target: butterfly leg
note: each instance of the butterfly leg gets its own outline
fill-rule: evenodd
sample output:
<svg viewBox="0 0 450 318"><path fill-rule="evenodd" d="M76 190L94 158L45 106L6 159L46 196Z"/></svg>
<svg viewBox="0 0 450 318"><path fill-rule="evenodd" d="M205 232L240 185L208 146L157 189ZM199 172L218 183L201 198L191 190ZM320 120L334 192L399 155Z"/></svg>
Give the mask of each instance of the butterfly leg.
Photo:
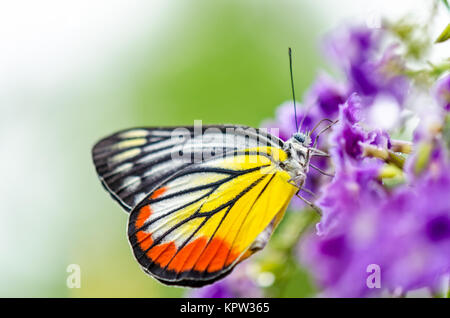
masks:
<svg viewBox="0 0 450 318"><path fill-rule="evenodd" d="M303 187L299 187L292 178L287 182L300 189L296 192L296 196L300 198L302 200L308 205L316 211L320 215L322 215L322 212L320 208L310 201L306 199L299 194L300 191L303 190L308 193L312 195L312 196L316 196L312 191Z"/></svg>
<svg viewBox="0 0 450 318"><path fill-rule="evenodd" d="M312 152L311 156L326 157L330 157L330 156L327 152L320 150L316 148L311 148L313 147L309 148Z"/></svg>
<svg viewBox="0 0 450 318"><path fill-rule="evenodd" d="M330 177L334 177L335 175L331 173L326 172L320 168L311 163L309 163L309 166L316 170L322 174Z"/></svg>
<svg viewBox="0 0 450 318"><path fill-rule="evenodd" d="M302 186L298 186L293 179L289 179L288 182L289 183L295 187L299 189L299 191L304 191L314 197L316 197L316 194L312 191Z"/></svg>
<svg viewBox="0 0 450 318"><path fill-rule="evenodd" d="M308 205L312 208L321 216L322 216L322 210L317 206L313 203L306 199L300 195L299 196L300 189L296 194L296 196L302 200Z"/></svg>
<svg viewBox="0 0 450 318"><path fill-rule="evenodd" d="M299 190L304 191L310 195L315 198L316 196L316 194L310 190L304 187L303 187Z"/></svg>

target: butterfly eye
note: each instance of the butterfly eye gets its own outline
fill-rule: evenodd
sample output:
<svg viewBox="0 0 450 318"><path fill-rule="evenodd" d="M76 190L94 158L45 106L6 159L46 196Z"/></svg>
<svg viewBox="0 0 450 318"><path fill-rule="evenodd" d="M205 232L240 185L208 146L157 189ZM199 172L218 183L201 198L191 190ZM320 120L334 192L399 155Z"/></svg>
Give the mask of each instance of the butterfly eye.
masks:
<svg viewBox="0 0 450 318"><path fill-rule="evenodd" d="M293 136L298 142L303 144L304 143L306 139L306 135L302 133L295 133Z"/></svg>

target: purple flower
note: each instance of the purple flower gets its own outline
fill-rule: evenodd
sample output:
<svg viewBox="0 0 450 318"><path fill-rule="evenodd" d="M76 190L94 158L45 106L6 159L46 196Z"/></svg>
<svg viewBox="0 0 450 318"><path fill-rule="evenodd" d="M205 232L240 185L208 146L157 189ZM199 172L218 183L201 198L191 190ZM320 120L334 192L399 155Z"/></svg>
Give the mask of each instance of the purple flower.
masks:
<svg viewBox="0 0 450 318"><path fill-rule="evenodd" d="M199 289L195 289L190 292L189 297L194 298L231 298L236 297L233 293L229 285L224 279L213 284Z"/></svg>
<svg viewBox="0 0 450 318"><path fill-rule="evenodd" d="M327 118L332 120L336 118L338 114L339 110L339 105L343 104L346 100L348 96L348 88L345 87L345 85L335 82L330 76L324 73L320 73L315 82L312 86L307 94L306 100L308 105L317 105L317 106L324 118Z"/></svg>
<svg viewBox="0 0 450 318"><path fill-rule="evenodd" d="M399 104L403 103L409 86L409 82L406 77L402 75L404 67L403 62L395 52L396 46L389 47L384 53L381 58L379 58L382 41L385 39L386 35L385 31L381 29L370 29L366 27L360 26L347 29L341 29L329 36L325 46L325 51L340 67L347 76L349 82L350 92L357 92L368 101L364 105L370 105L376 95L381 94L392 96L397 100Z"/></svg>
<svg viewBox="0 0 450 318"><path fill-rule="evenodd" d="M365 192L365 187L371 187L370 183L364 186L349 178L340 184L347 189L339 193L343 196L334 196L342 202L338 203L341 209L340 219L336 219L331 230L323 235L311 234L300 242L300 260L311 272L322 289L324 296L333 297L359 297L369 295L372 290L366 287L367 265L374 264L384 265L385 256L382 249L378 248L378 244L383 237L383 232L376 229L382 222L378 212L376 191L372 192L373 198L369 191ZM336 185L335 189L340 189ZM352 186L351 182L355 182Z"/></svg>
<svg viewBox="0 0 450 318"><path fill-rule="evenodd" d="M246 275L245 266L244 264L239 270L232 273L224 279L207 286L197 289L192 289L188 296L192 298L258 298L263 297L262 290Z"/></svg>
<svg viewBox="0 0 450 318"><path fill-rule="evenodd" d="M367 142L371 145L386 149L390 149L392 146L390 137L388 133L387 132L380 129L376 129L368 133L367 138Z"/></svg>
<svg viewBox="0 0 450 318"><path fill-rule="evenodd" d="M396 240L399 245L395 258L391 263L387 278L391 286L400 286L406 290L424 287L436 288L442 275L450 273L450 202L447 197L450 192L450 167L449 163L439 168L439 172L429 170L418 182L398 189L392 200L396 200L396 196L403 196L405 201L397 210L395 204L391 204L391 213L395 212L400 215L396 223L396 228L401 229L400 236L393 232L391 241L392 245ZM413 186L413 191L409 187Z"/></svg>
<svg viewBox="0 0 450 318"><path fill-rule="evenodd" d="M361 111L362 105L360 97L357 94L353 93L346 102L346 104L342 106L341 117L340 115L342 121L350 124L354 124L361 120Z"/></svg>
<svg viewBox="0 0 450 318"><path fill-rule="evenodd" d="M324 48L327 55L338 65L344 70L348 70L352 64L357 64L366 61L372 57L374 51L378 50L380 39L383 33L379 30L370 29L363 26L356 26L350 28L346 27L342 27L336 30L325 39Z"/></svg>
<svg viewBox="0 0 450 318"><path fill-rule="evenodd" d="M386 95L394 97L400 105L404 102L410 86L409 79L404 75L403 75L405 67L404 62L396 51L397 45L391 45L384 53L381 59L375 62L372 80L378 87L379 92Z"/></svg>
<svg viewBox="0 0 450 318"><path fill-rule="evenodd" d="M390 136L382 130L376 130L366 133L359 124L361 104L357 96L353 95L345 104L340 107L339 121L330 136L332 143L330 151L336 170L336 174L332 182L326 186L320 199L316 202L323 210L322 220L317 224L317 234L310 234L300 244L300 261L309 268L323 292L323 296L340 297L363 297L379 294L381 290L369 288L366 283L369 265L376 264L381 270L381 284L382 290L392 291L397 288L407 291L424 287L436 288L443 275L450 273L450 201L448 197L450 190L450 165L447 152L440 142L434 142L422 174L408 179L411 181L388 192L378 177L383 161L376 159L368 159L363 156L363 148L365 144L382 148L391 148ZM416 154L408 158L408 165L412 165L418 159Z"/></svg>
<svg viewBox="0 0 450 318"><path fill-rule="evenodd" d="M331 146L330 151L336 172L342 171L347 172L350 167L356 167L363 160L368 160L363 158L364 148L364 144L368 144L383 148L391 148L389 136L385 131L378 129L367 133L359 124L359 120L361 120L361 109L362 107L361 100L356 94L352 94L346 103L340 106L339 122L335 126L330 136Z"/></svg>
<svg viewBox="0 0 450 318"><path fill-rule="evenodd" d="M327 199L333 202L333 206L341 209L340 219L334 221L334 227L326 234L319 236L313 233L300 243L300 259L309 268L324 292L324 296L341 297L363 297L382 292L366 285L368 267L372 264L378 265L381 271L381 289L391 291L399 287L404 291L427 287L436 288L443 275L450 273L450 201L446 198L450 192L450 169L448 165L440 174L438 178L432 178L427 182L415 184L412 190L410 185L403 185L390 194L379 192L377 183L366 183L364 187L360 186L355 177L348 177L334 184L332 190L341 190L339 194L328 192ZM348 186L350 182L355 182L353 187ZM322 205L325 210L329 207Z"/></svg>
<svg viewBox="0 0 450 318"><path fill-rule="evenodd" d="M450 216L446 214L444 210L443 213L436 216L430 219L427 223L425 229L426 235L428 239L434 242L438 242L446 240L450 238Z"/></svg>
<svg viewBox="0 0 450 318"><path fill-rule="evenodd" d="M317 231L320 236L329 232L338 225L341 221L360 209L373 199L376 203L384 198L385 194L380 182L376 179L379 174L382 165L377 159L366 159L363 164L356 166L347 166L343 169L337 170L336 175L331 183L328 184L322 191L323 194L320 198L317 203L323 209L323 214L321 220L317 225Z"/></svg>
<svg viewBox="0 0 450 318"><path fill-rule="evenodd" d="M320 235L327 233L340 222L340 218L346 218L352 211L360 209L360 205L373 198L377 201L381 200L383 196L383 188L377 179L383 163L377 159L363 158L364 144L374 145L378 147L390 147L390 139L386 132L378 130L367 133L358 123L361 117L361 102L359 97L354 94L348 99L346 103L340 106L339 122L334 127L329 139L331 143L330 152L335 169L335 176L332 182L323 188L322 194L317 203L323 210L323 216L316 229Z"/></svg>
<svg viewBox="0 0 450 318"><path fill-rule="evenodd" d="M438 81L435 87L435 95L438 102L440 106L444 108L447 112L450 112L450 74L445 75L442 79Z"/></svg>

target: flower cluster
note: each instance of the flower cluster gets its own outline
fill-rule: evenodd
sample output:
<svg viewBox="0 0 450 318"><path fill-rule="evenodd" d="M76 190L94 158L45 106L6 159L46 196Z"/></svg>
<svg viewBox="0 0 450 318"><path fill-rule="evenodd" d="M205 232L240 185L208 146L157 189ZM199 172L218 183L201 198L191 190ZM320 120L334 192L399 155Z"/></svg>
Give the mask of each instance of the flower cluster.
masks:
<svg viewBox="0 0 450 318"><path fill-rule="evenodd" d="M350 29L345 36L332 43L333 53L341 57L340 62L346 73L352 95L339 108L339 122L329 137L329 150L335 170L335 178L325 186L317 203L323 209L323 215L317 226L317 231L302 239L299 245L299 257L301 262L310 269L325 296L340 297L362 297L397 291L404 293L419 288L429 288L431 293L438 293L443 278L450 274L450 199L450 160L441 131L445 124L445 111L449 110L450 75L444 75L426 94L434 94L437 105L423 105L436 121L428 121L422 118L414 134L414 152L406 159L394 151L402 151L400 142L392 140L387 131L377 128L384 125L370 119L378 104L379 96L390 96L396 101L395 106L399 109L409 108L407 94L414 90L413 82L400 72L385 72L395 63L395 70L401 70L402 63L389 46L380 61L373 61L372 54L377 42L383 38L379 30L372 32L367 29ZM380 269L380 290L367 282L368 272L374 264ZM394 169L402 178L402 182L390 188L388 176Z"/></svg>
<svg viewBox="0 0 450 318"><path fill-rule="evenodd" d="M440 133L445 125L446 112L450 111L450 75L445 70L431 88L416 84L415 79L408 75L405 59L398 53L399 44L391 41L389 30L357 26L339 30L328 37L325 45L326 53L345 75L345 79L341 84L322 72L307 94L297 120L305 119L301 130L310 130L321 118L340 119L329 134L321 140L320 147L330 153L331 159L320 166L326 170L333 169L335 175L332 180L324 178L316 171L308 175L310 189L321 194L316 202L323 214L314 231L301 239L298 245L298 259L314 276L323 296L342 297L357 297L374 296L401 290L402 293L425 287L436 294L443 278L450 273L450 201L447 197L450 192L450 162L444 134ZM283 127L280 138L287 139L295 130L295 120L292 104L285 104L279 109L276 120L265 124L272 127ZM391 139L391 133L399 135L415 120L419 120L412 137L414 143L413 152L409 143ZM379 289L371 287L367 280L372 264L381 270ZM392 182L392 177L401 181Z"/></svg>
<svg viewBox="0 0 450 318"><path fill-rule="evenodd" d="M343 70L347 77L350 92L356 92L370 100L381 94L394 97L400 104L404 101L409 83L403 74L404 64L400 56L395 53L396 44L392 44L378 57L385 38L385 31L382 29L371 29L359 26L348 29L339 30L333 33L326 42L326 51L333 61Z"/></svg>
<svg viewBox="0 0 450 318"><path fill-rule="evenodd" d="M384 290L393 291L399 288L404 292L424 287L429 287L437 291L443 275L450 273L450 202L447 197L450 192L450 164L446 149L436 140L427 156L426 163L420 162L418 156L411 155L406 165L416 167L407 178L409 181L391 189L386 188L381 178L383 165L380 159L362 157L364 145L371 142L370 134L363 135L359 127L343 121L330 138L343 141L345 145L334 142L332 150L333 163L338 164L335 178L326 188L318 204L323 208L323 216L317 227L317 234L312 234L301 241L299 245L301 262L311 269L319 284L324 290L324 295L336 297L361 297L380 292L380 290L369 288L366 281L368 267L375 263L382 271L381 286ZM349 102L340 108L342 116L349 107ZM345 142L359 146L346 148ZM388 141L384 139L380 145L388 146ZM355 132L347 133L353 128Z"/></svg>

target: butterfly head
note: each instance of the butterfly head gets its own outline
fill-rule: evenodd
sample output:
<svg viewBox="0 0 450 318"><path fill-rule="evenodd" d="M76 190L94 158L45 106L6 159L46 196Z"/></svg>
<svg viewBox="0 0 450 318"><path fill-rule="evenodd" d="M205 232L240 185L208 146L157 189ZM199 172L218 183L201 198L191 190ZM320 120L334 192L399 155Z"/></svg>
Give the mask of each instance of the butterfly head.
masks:
<svg viewBox="0 0 450 318"><path fill-rule="evenodd" d="M284 146L284 150L287 154L287 159L283 163L283 169L290 174L293 181L300 187L302 186L306 178L306 174L308 171L311 154L311 147L310 149L311 139L308 133L294 133L290 139L286 141Z"/></svg>

